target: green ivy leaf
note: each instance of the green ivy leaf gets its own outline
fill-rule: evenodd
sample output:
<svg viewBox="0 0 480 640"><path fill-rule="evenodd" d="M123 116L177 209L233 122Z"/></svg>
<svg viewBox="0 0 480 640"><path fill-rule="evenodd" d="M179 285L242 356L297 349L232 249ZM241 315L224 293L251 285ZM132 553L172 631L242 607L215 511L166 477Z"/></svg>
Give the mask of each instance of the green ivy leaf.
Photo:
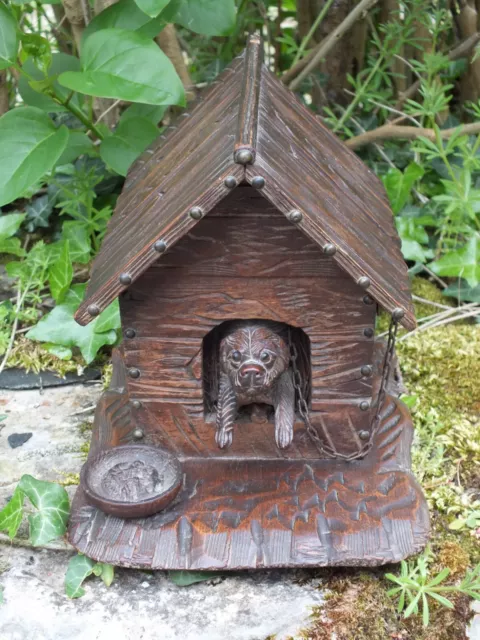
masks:
<svg viewBox="0 0 480 640"><path fill-rule="evenodd" d="M91 253L91 244L87 229L81 222L75 221L68 221L63 224L62 231L62 237L69 242L69 246L70 256L72 263L86 264L90 261Z"/></svg>
<svg viewBox="0 0 480 640"><path fill-rule="evenodd" d="M475 302L480 303L480 284L475 287L471 287L466 283L463 280L450 285L442 291L442 295L454 298L463 302Z"/></svg>
<svg viewBox="0 0 480 640"><path fill-rule="evenodd" d="M136 159L157 137L159 132L157 127L150 121L144 118L136 117L130 117L125 120L121 120L114 134L103 141L100 147L100 154L102 159L108 166L121 175L125 176L130 166Z"/></svg>
<svg viewBox="0 0 480 640"><path fill-rule="evenodd" d="M383 182L387 192L394 213L397 214L401 211L407 202L412 188L415 182L424 175L424 168L415 163L411 163L403 172L396 168L391 168L383 178Z"/></svg>
<svg viewBox="0 0 480 640"><path fill-rule="evenodd" d="M35 199L25 207L26 215L26 222L25 226L27 231L30 233L34 232L37 228L48 228L49 224L49 218L53 210L53 206L55 198L48 194L45 194Z"/></svg>
<svg viewBox="0 0 480 640"><path fill-rule="evenodd" d="M5 69L15 64L17 55L18 45L17 23L14 17L5 4L2 2L0 5L0 70Z"/></svg>
<svg viewBox="0 0 480 640"><path fill-rule="evenodd" d="M101 333L112 330L120 329L121 325L119 304L118 299L115 299L98 317L95 321L95 333Z"/></svg>
<svg viewBox="0 0 480 640"><path fill-rule="evenodd" d="M7 531L8 536L12 539L15 537L23 517L23 512L24 494L17 485L12 497L5 507L0 512L0 531Z"/></svg>
<svg viewBox="0 0 480 640"><path fill-rule="evenodd" d="M92 362L100 348L105 345L113 345L117 339L117 334L115 330L111 330L97 333L96 329L102 314L87 326L82 327L74 320L73 316L83 298L86 285L74 285L67 293L63 302L55 307L50 313L45 316L26 334L28 338L37 341L51 343L69 348L78 347L87 364Z"/></svg>
<svg viewBox="0 0 480 640"><path fill-rule="evenodd" d="M25 218L25 214L17 213L11 213L13 214L0 215L0 238L9 238L15 234L18 230L22 223Z"/></svg>
<svg viewBox="0 0 480 640"><path fill-rule="evenodd" d="M43 345L43 349L44 349L53 355L62 360L67 361L72 358L72 350L66 347L65 347L51 343L47 343Z"/></svg>
<svg viewBox="0 0 480 640"><path fill-rule="evenodd" d="M38 546L49 542L65 533L70 509L68 494L64 488L57 484L37 480L29 475L23 475L18 487L28 498L32 504L38 511L28 516L30 527L30 538L33 545Z"/></svg>
<svg viewBox="0 0 480 640"><path fill-rule="evenodd" d="M25 255L25 250L22 248L21 243L19 238L0 238L0 253L15 255L21 257Z"/></svg>
<svg viewBox="0 0 480 640"><path fill-rule="evenodd" d="M218 577L218 572L210 572L206 571L202 572L188 571L183 571L169 571L168 574L169 579L176 585L182 587L209 580L213 578Z"/></svg>
<svg viewBox="0 0 480 640"><path fill-rule="evenodd" d="M92 574L96 563L89 558L83 555L76 555L71 558L68 565L65 580L65 589L66 595L70 598L77 598L84 595L85 591L81 586L85 579Z"/></svg>
<svg viewBox="0 0 480 640"><path fill-rule="evenodd" d="M61 155L67 144L69 132L65 126L56 129L51 119L42 110L32 107L22 107L11 110L0 118L0 138L3 142L0 146L0 171L2 178L0 185L0 206L16 199L41 178L53 167Z"/></svg>
<svg viewBox="0 0 480 640"><path fill-rule="evenodd" d="M160 105L184 104L184 91L183 86L170 60L152 40L138 33L121 29L106 29L94 33L85 40L81 54L82 72L68 72L60 74L59 81L65 87L89 95Z"/></svg>
<svg viewBox="0 0 480 640"><path fill-rule="evenodd" d="M451 251L429 265L433 272L440 276L448 276L464 278L471 287L476 287L480 282L480 233L474 233L469 239L466 245L462 248L455 251Z"/></svg>
<svg viewBox="0 0 480 640"><path fill-rule="evenodd" d="M153 20L137 6L134 0L122 0L112 5L94 17L85 30L82 36L82 44L94 33L100 30L112 28L121 29L126 29L130 31L136 31L151 39L155 37L163 28L166 22L161 15Z"/></svg>
<svg viewBox="0 0 480 640"><path fill-rule="evenodd" d="M73 275L73 269L69 251L69 244L68 240L65 240L61 251L58 257L49 269L49 285L52 296L57 303L62 302L70 286Z"/></svg>
<svg viewBox="0 0 480 640"><path fill-rule="evenodd" d="M64 53L56 53L52 55L52 61L48 71L48 78L45 82L45 76L42 70L39 69L31 58L27 59L23 66L24 71L35 80L32 82L22 75L19 77L18 86L19 92L25 104L41 109L49 113L66 111L66 108L56 102L50 97L42 92L51 87L59 97L65 100L70 92L58 83L57 78L59 74L68 71L80 71L80 62L78 58ZM77 106L80 107L81 102L78 95L73 95L70 100Z"/></svg>
<svg viewBox="0 0 480 640"><path fill-rule="evenodd" d="M236 18L236 10L234 0L172 0L165 11L163 15L166 20L177 23L186 28L200 34L212 36L218 36L227 35L234 29Z"/></svg>
<svg viewBox="0 0 480 640"><path fill-rule="evenodd" d="M170 0L135 0L138 7L146 14L152 18L154 18L159 15L168 4L169 4Z"/></svg>
<svg viewBox="0 0 480 640"><path fill-rule="evenodd" d="M106 564L102 563L101 566L102 570L100 576L102 580L107 587L110 587L113 581L114 577L114 566L109 564Z"/></svg>

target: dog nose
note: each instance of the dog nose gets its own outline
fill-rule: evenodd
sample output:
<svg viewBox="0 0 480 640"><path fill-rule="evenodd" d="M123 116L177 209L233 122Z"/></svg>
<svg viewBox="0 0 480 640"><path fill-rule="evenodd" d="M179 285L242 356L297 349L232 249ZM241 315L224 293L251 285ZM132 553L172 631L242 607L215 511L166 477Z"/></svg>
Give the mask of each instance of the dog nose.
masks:
<svg viewBox="0 0 480 640"><path fill-rule="evenodd" d="M241 367L239 373L241 378L244 379L258 380L262 377L263 369L256 365L252 364L246 364Z"/></svg>

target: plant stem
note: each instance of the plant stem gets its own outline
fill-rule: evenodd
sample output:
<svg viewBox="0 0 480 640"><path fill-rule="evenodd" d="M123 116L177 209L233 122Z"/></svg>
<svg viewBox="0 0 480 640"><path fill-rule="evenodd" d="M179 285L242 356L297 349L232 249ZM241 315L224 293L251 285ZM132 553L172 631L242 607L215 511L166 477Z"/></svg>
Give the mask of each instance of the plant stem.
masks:
<svg viewBox="0 0 480 640"><path fill-rule="evenodd" d="M71 102L69 97L67 100L62 100L58 95L54 94L55 96L55 101L62 105L72 113L79 120L87 127L87 130L91 131L99 140L103 140L105 138L101 132L92 121L88 118L86 114L72 102Z"/></svg>
<svg viewBox="0 0 480 640"><path fill-rule="evenodd" d="M334 0L328 0L325 4L306 35L303 39L292 63L292 67L299 61L303 54L305 49L312 37L316 30L318 29L331 5L333 4Z"/></svg>
<svg viewBox="0 0 480 640"><path fill-rule="evenodd" d="M365 81L357 91L354 98L347 108L343 113L341 117L336 124L333 130L335 132L342 127L349 117L356 106L361 100L366 89L370 83L383 62L383 55L381 54L372 68L368 76Z"/></svg>

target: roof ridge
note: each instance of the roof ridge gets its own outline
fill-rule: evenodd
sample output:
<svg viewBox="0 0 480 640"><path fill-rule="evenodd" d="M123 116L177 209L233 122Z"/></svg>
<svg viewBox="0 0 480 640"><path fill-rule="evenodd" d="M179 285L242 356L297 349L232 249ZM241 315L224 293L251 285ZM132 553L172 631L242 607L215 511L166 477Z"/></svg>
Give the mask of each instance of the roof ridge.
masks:
<svg viewBox="0 0 480 640"><path fill-rule="evenodd" d="M251 164L255 161L260 83L263 58L262 40L259 34L253 34L249 39L246 50L240 102L236 136L234 148L234 161L241 165Z"/></svg>

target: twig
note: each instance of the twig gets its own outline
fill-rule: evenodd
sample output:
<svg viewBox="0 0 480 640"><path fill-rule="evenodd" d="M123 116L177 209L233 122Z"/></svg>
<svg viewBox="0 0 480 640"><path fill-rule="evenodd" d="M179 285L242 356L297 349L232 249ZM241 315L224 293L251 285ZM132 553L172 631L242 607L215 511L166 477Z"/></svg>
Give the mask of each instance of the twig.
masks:
<svg viewBox="0 0 480 640"><path fill-rule="evenodd" d="M419 326L411 332L404 335L399 338L398 341L402 341L407 339L413 335L420 332L447 324L453 322L471 317L480 316L480 307L476 302L456 308L452 308L451 313L447 312L436 314L436 320L434 315L431 320ZM468 307L469 311L465 312ZM475 308L472 309L473 305Z"/></svg>
<svg viewBox="0 0 480 640"><path fill-rule="evenodd" d="M425 265L422 265L423 270L428 274L445 290L448 286L441 278Z"/></svg>
<svg viewBox="0 0 480 640"><path fill-rule="evenodd" d="M85 413L88 413L95 409L96 405L94 404L82 409L77 411L71 414L69 414L69 418L70 417L81 415Z"/></svg>
<svg viewBox="0 0 480 640"><path fill-rule="evenodd" d="M377 3L378 0L361 0L357 6L347 15L345 19L304 58L291 68L283 75L282 80L291 90L295 90L308 75L316 68L335 45L355 23L359 19L373 6Z"/></svg>
<svg viewBox="0 0 480 640"><path fill-rule="evenodd" d="M113 102L108 108L103 111L97 119L95 123L95 126L111 111L119 104L120 104L121 100L119 99Z"/></svg>
<svg viewBox="0 0 480 640"><path fill-rule="evenodd" d="M29 289L27 285L24 290L22 294L20 288L18 288L16 300L17 300L15 311L15 315L7 348L4 355L3 359L0 365L0 373L4 370L11 353L14 343L18 325L19 317L20 310L22 306Z"/></svg>
<svg viewBox="0 0 480 640"><path fill-rule="evenodd" d="M420 127L394 125L390 122L377 128L351 138L344 143L351 149L356 149L368 144L381 140L394 139L414 140L420 137L424 137L432 141L436 141L436 132L432 129ZM455 133L459 132L465 135L471 135L480 133L480 122L475 122L448 129L440 130L439 134L442 139L447 139Z"/></svg>
<svg viewBox="0 0 480 640"><path fill-rule="evenodd" d="M382 109L384 109L401 117L402 120L408 119L409 120L419 127L421 127L420 122L412 116L404 113L396 109L384 104L377 102L369 97L368 101ZM355 96L356 94L348 89L344 89L345 93L351 96Z"/></svg>
<svg viewBox="0 0 480 640"><path fill-rule="evenodd" d="M322 8L319 14L313 23L310 29L306 35L303 39L292 63L292 69L298 63L302 56L305 49L315 32L319 27L325 16L327 12L334 0L327 0L327 1Z"/></svg>
<svg viewBox="0 0 480 640"><path fill-rule="evenodd" d="M414 294L412 294L413 301L414 300L418 302L442 309L448 309L452 308L447 305L443 305L439 303L423 298Z"/></svg>
<svg viewBox="0 0 480 640"><path fill-rule="evenodd" d="M54 542L48 543L41 545L36 546L32 544L29 540L25 539L17 538L10 539L6 534L0 533L0 544L11 546L27 548L31 549L40 550L44 549L58 551L71 551L75 549L68 543L66 542Z"/></svg>

